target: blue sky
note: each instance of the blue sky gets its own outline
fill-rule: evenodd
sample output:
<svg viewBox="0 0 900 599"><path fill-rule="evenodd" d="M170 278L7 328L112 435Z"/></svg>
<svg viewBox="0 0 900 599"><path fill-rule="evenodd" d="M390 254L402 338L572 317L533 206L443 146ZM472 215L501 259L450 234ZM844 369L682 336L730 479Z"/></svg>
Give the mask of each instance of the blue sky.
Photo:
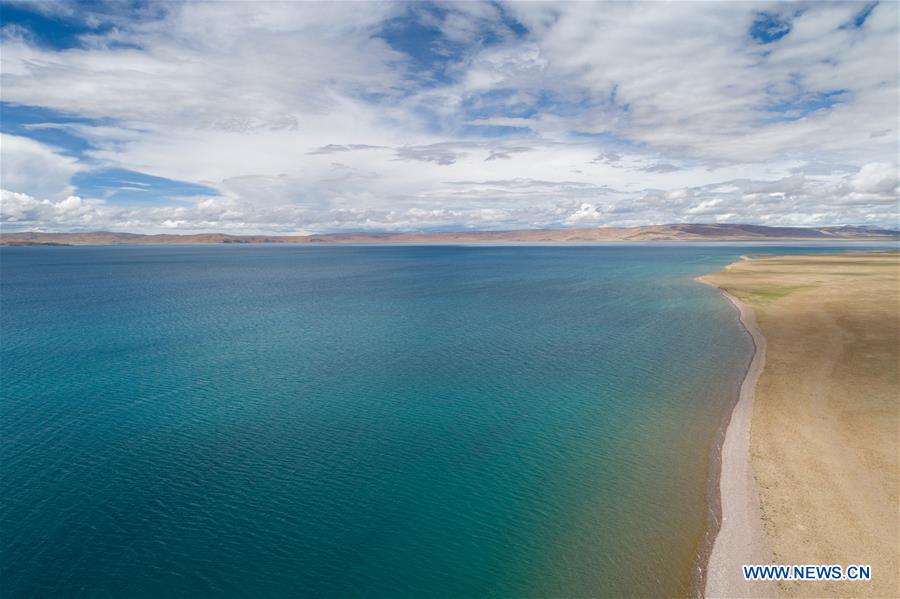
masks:
<svg viewBox="0 0 900 599"><path fill-rule="evenodd" d="M303 232L636 225L669 222L739 222L804 225L863 224L898 227L898 5L886 2L782 3L612 3L176 3L49 0L34 2L0 0L0 119L2 167L1 229L170 231Z"/></svg>

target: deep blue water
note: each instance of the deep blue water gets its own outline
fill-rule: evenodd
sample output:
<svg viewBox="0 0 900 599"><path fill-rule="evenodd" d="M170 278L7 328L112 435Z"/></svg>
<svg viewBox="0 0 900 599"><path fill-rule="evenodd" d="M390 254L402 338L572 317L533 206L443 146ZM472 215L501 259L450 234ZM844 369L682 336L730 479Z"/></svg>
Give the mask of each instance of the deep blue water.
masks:
<svg viewBox="0 0 900 599"><path fill-rule="evenodd" d="M376 596L671 595L689 592L692 566L707 523L706 489L710 450L749 356L750 344L727 301L690 277L720 268L745 253L809 252L809 247L666 244L550 247L400 246L155 246L2 248L0 257L0 596L168 597L175 596Z"/></svg>

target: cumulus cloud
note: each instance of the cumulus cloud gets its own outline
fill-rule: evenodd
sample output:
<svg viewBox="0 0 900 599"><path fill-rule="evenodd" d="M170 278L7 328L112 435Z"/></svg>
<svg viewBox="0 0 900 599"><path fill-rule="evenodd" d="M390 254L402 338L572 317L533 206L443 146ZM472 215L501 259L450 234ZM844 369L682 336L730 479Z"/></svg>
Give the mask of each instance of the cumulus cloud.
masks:
<svg viewBox="0 0 900 599"><path fill-rule="evenodd" d="M74 191L69 179L81 168L77 160L63 154L51 147L26 137L6 134L0 134L0 185L7 189L36 196L54 199L64 197Z"/></svg>
<svg viewBox="0 0 900 599"><path fill-rule="evenodd" d="M20 224L43 226L88 226L101 225L108 222L103 213L102 200L86 201L77 196L70 196L57 202L45 199L38 199L24 193L13 192L3 189L0 192L0 219L3 223L12 224Z"/></svg>
<svg viewBox="0 0 900 599"><path fill-rule="evenodd" d="M98 229L207 231L213 229L231 232L326 232L346 230L402 230L479 228L498 229L568 226L633 226L650 223L679 222L746 222L774 225L823 226L837 222L897 226L897 191L868 187L866 192L855 189L863 169L839 179L829 180L793 175L771 181L741 179L671 190L648 188L628 190L578 181L556 181L525 178L447 181L432 193L402 194L377 198L364 191L350 193L340 190L328 196L328 201L310 200L289 178L267 181L237 179L229 181L226 195L196 199L182 204L150 207L113 205L101 199L88 199L72 196L56 201L36 198L26 194L3 190L0 203L0 221L6 230L38 228L43 230ZM257 189L264 196L288 193L290 188L298 196L289 203L257 197ZM439 198L449 207L437 207Z"/></svg>
<svg viewBox="0 0 900 599"><path fill-rule="evenodd" d="M681 148L693 155L713 159L754 160L767 159L802 148L808 150L824 144L835 151L854 154L872 132L896 128L897 52L897 3L879 3L861 27L845 27L863 7L856 3L831 3L807 6L792 18L790 33L763 47L748 33L760 11L794 12L791 5L714 3L658 4L650 12L640 3L617 3L600 9L589 3L556 4L518 3L512 9L537 35L537 52L546 68L540 75L571 88L581 87L610 100L572 117L581 130L622 134L659 147ZM828 96L837 104L832 110L808 100ZM609 118L611 104L629 109L615 112L618 118ZM497 75L514 81L522 75Z"/></svg>
<svg viewBox="0 0 900 599"><path fill-rule="evenodd" d="M858 3L818 3L796 7L769 3L703 3L668 5L569 3L458 3L439 7L402 3L149 3L128 9L105 3L83 7L61 0L32 6L64 22L95 23L62 49L43 43L27 23L3 27L0 97L11 110L24 105L54 112L2 141L3 223L7 227L293 231L307 230L614 225L728 219L767 224L896 224L898 209L898 4L879 2L860 24ZM72 184L72 175L116 168L214 188L219 196L125 207L97 199ZM81 139L88 148L69 153L23 136L52 129ZM766 29L756 25L761 10L773 15ZM428 31L427 44L414 34Z"/></svg>
<svg viewBox="0 0 900 599"><path fill-rule="evenodd" d="M863 193L878 194L896 197L900 196L898 188L900 184L900 175L897 164L883 163L871 163L863 166L860 170L850 181L850 185L855 191Z"/></svg>

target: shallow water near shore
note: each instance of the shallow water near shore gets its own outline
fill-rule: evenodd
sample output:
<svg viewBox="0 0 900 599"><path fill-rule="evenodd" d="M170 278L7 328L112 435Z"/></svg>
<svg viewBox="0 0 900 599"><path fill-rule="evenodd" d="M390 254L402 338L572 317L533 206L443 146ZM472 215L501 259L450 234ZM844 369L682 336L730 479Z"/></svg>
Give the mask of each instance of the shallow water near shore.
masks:
<svg viewBox="0 0 900 599"><path fill-rule="evenodd" d="M716 290L691 280L748 254L779 254L880 247L872 244L615 244L574 246L172 246L0 248L0 596L282 596L685 595L691 590L692 568L706 530L710 448L733 401L752 347L729 305Z"/></svg>

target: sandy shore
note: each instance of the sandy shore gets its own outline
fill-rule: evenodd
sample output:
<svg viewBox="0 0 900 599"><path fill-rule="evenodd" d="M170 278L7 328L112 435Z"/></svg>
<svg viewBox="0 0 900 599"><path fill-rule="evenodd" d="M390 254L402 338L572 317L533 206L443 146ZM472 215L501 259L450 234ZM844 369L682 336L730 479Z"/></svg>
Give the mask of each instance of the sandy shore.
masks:
<svg viewBox="0 0 900 599"><path fill-rule="evenodd" d="M766 597L772 594L771 585L747 583L742 576L741 565L751 563L770 563L772 558L763 526L755 480L748 457L752 408L757 381L765 363L766 343L751 307L724 291L723 295L732 302L738 311L740 321L753 340L754 353L742 382L738 400L733 409L721 449L720 494L720 522L707 565L705 597ZM700 282L713 284L701 277Z"/></svg>
<svg viewBox="0 0 900 599"><path fill-rule="evenodd" d="M741 321L753 337L758 349L743 384L722 449L721 497L723 521L709 561L706 592L709 597L785 596L845 596L900 597L900 499L900 289L900 256L896 253L858 253L752 259L732 264L723 272L705 276L702 280L725 291L741 311ZM873 580L865 582L744 583L739 567L743 563L769 562L784 564L871 564Z"/></svg>

